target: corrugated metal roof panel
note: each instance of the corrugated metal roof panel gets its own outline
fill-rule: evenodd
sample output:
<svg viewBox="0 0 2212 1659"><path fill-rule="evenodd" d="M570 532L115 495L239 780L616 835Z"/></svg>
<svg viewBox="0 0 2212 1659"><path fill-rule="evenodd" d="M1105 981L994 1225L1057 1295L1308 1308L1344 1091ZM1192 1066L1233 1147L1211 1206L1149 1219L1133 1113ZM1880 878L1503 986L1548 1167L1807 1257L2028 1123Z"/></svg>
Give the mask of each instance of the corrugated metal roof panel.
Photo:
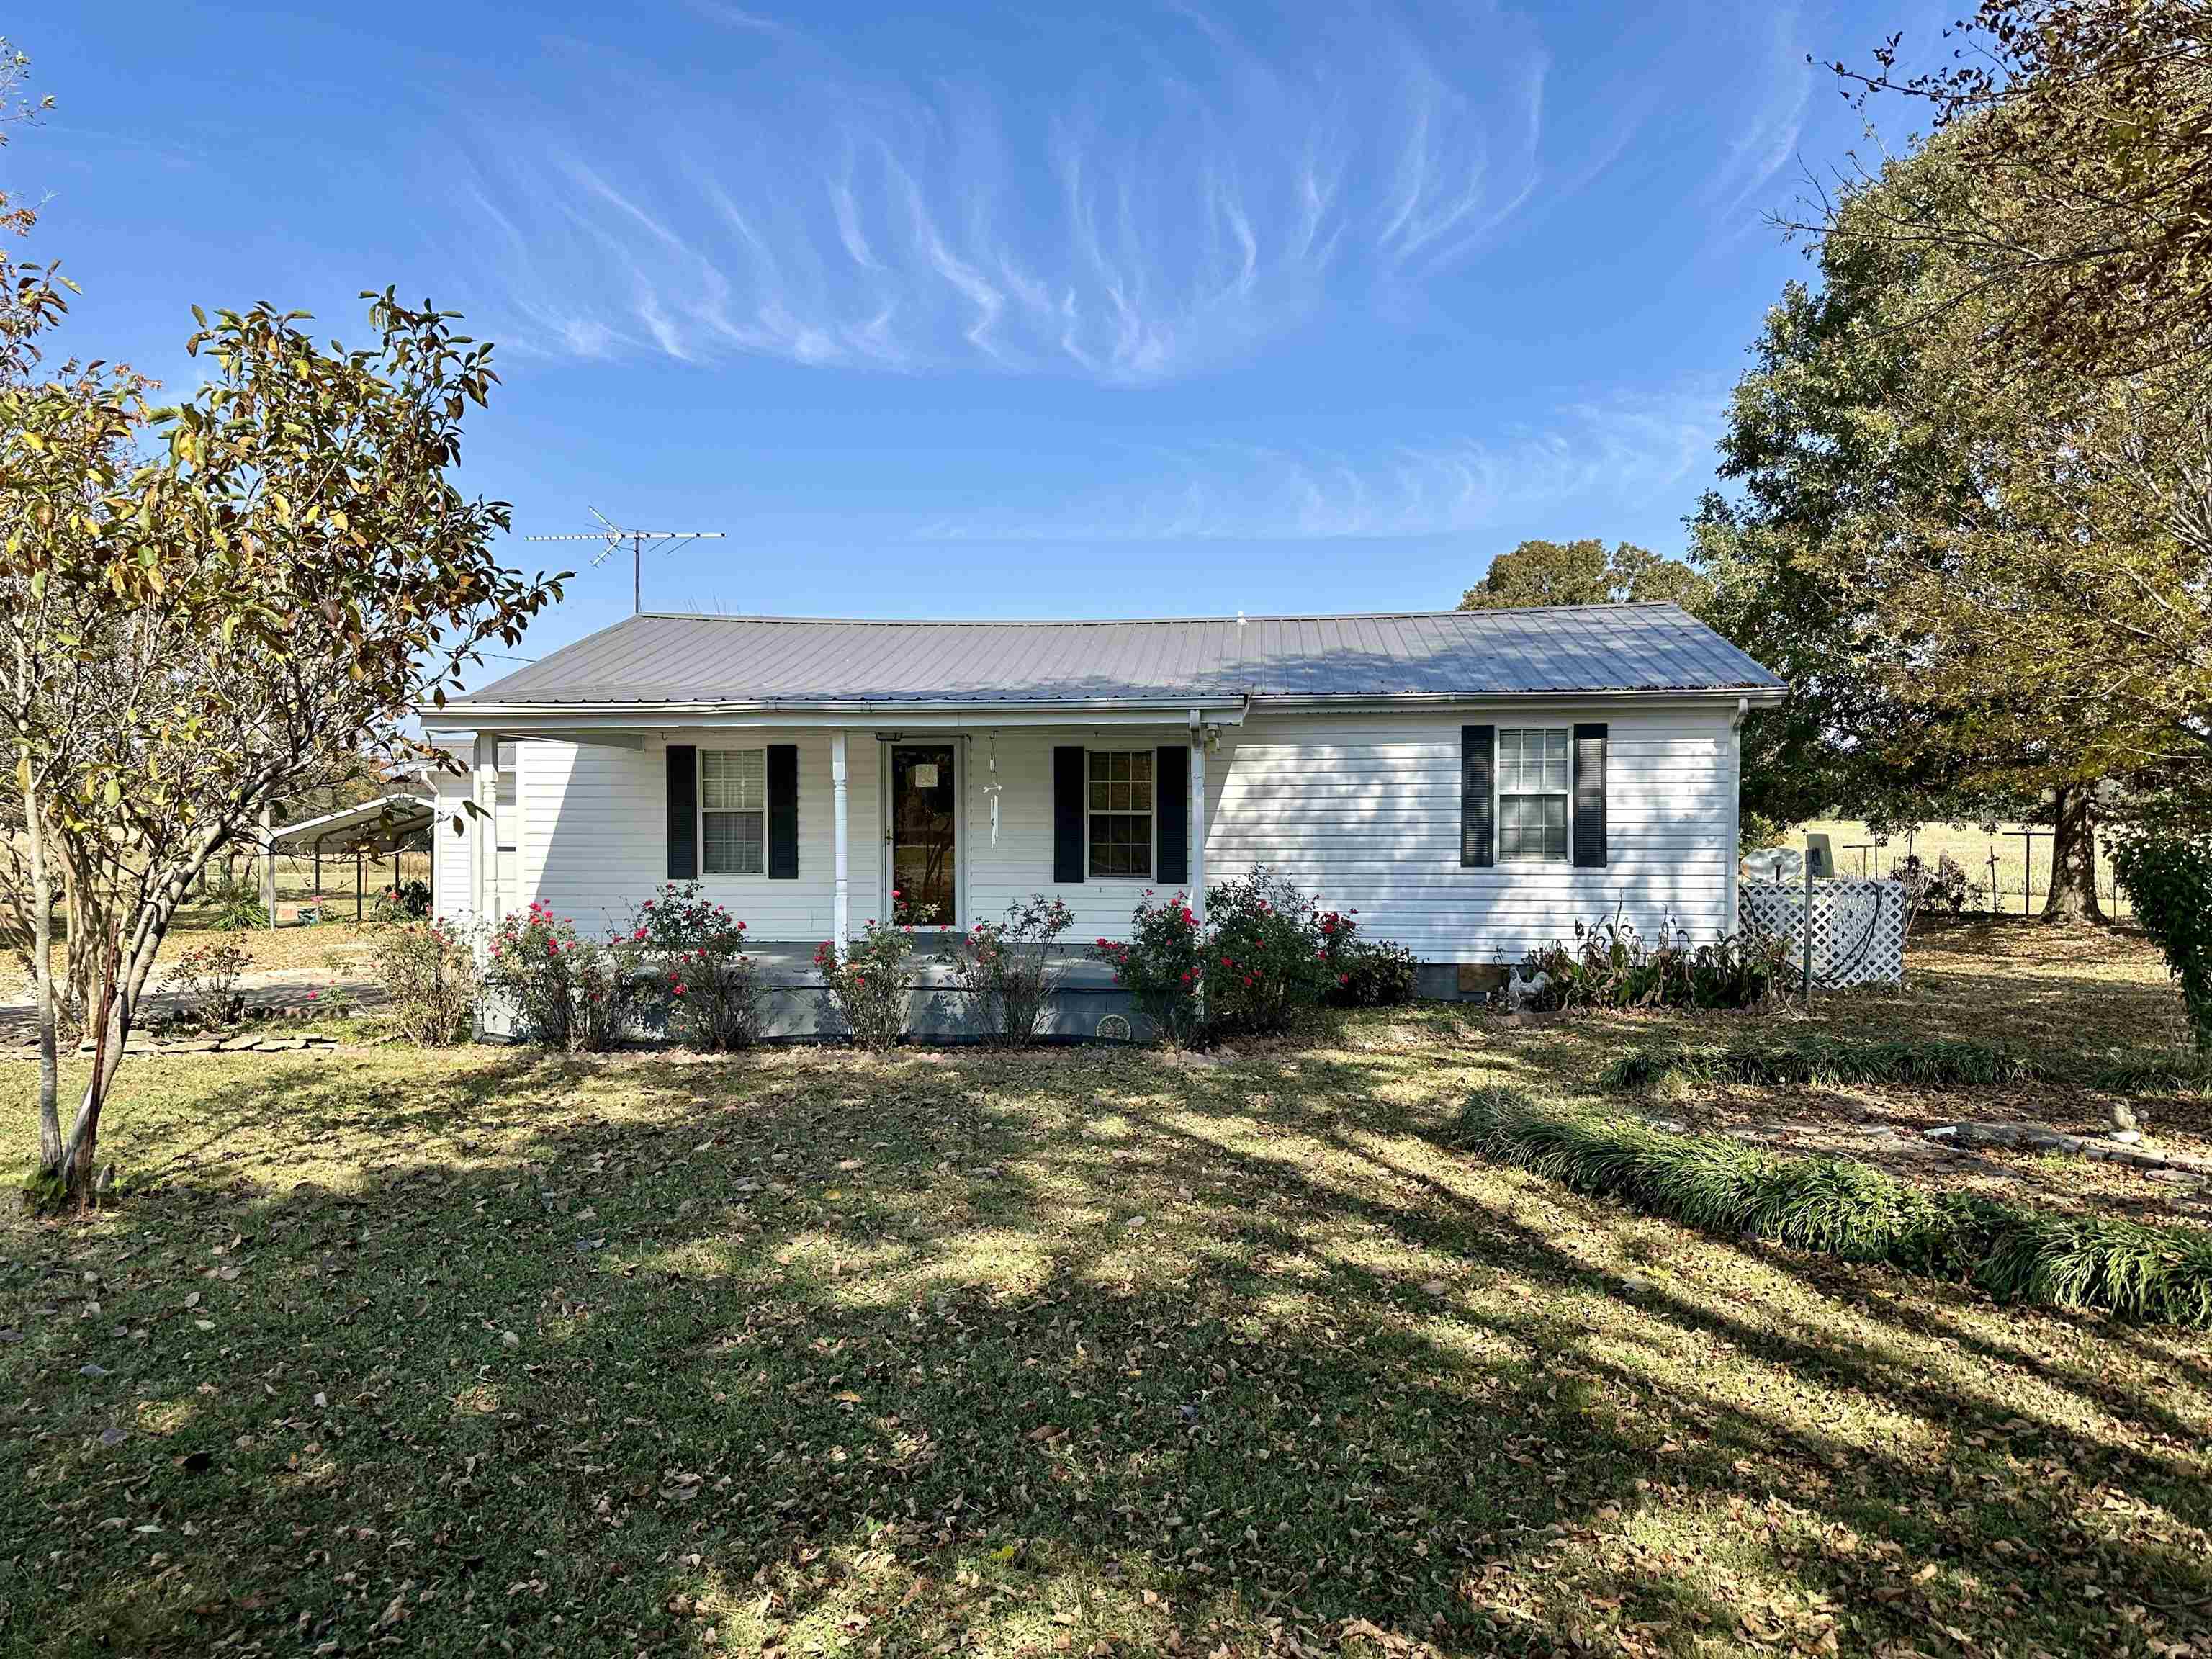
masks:
<svg viewBox="0 0 2212 1659"><path fill-rule="evenodd" d="M1407 614L1084 622L884 621L647 614L625 619L455 702L461 704L969 702L981 704L1175 701L1185 697L1368 697L1779 689L1777 677L1675 605L1656 605Z"/></svg>

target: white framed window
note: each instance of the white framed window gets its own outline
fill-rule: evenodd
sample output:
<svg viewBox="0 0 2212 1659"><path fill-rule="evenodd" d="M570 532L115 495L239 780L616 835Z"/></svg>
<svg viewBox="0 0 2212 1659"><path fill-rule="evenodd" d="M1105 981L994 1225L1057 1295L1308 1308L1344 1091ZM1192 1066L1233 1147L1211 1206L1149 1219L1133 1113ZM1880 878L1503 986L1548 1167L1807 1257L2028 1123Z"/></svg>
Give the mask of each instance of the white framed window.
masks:
<svg viewBox="0 0 2212 1659"><path fill-rule="evenodd" d="M1500 728L1497 734L1497 854L1500 862L1566 862L1570 856L1571 746L1567 727Z"/></svg>
<svg viewBox="0 0 2212 1659"><path fill-rule="evenodd" d="M1088 750L1086 756L1087 795L1086 838L1088 872L1091 878L1150 878L1155 867L1155 752L1146 749L1133 750Z"/></svg>
<svg viewBox="0 0 2212 1659"><path fill-rule="evenodd" d="M766 871L766 817L765 749L724 750L702 749L700 754L701 872L704 875L764 875Z"/></svg>

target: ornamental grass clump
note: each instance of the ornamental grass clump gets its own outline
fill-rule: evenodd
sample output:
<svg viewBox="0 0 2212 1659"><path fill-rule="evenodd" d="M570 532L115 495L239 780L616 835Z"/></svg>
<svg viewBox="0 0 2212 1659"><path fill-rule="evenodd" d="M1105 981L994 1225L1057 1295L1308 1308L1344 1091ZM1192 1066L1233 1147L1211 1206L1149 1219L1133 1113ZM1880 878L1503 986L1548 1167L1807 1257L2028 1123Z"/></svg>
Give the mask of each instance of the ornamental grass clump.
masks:
<svg viewBox="0 0 2212 1659"><path fill-rule="evenodd" d="M1704 1085L1729 1082L1771 1086L1836 1087L1865 1084L1893 1084L1926 1088L2005 1086L2039 1080L2045 1070L2031 1059L1968 1040L1916 1038L1861 1041L1822 1035L1789 1042L1741 1042L1728 1044L1664 1043L1632 1050L1615 1058L1600 1075L1602 1086L1617 1091L1646 1091L1674 1084Z"/></svg>
<svg viewBox="0 0 2212 1659"><path fill-rule="evenodd" d="M1910 1273L1972 1283L2001 1301L2102 1310L2129 1319L2200 1327L2212 1325L2212 1231L2189 1226L2154 1226L2119 1218L2059 1217L1966 1194L1929 1194L1863 1163L1823 1157L1785 1158L1726 1136L1674 1133L1629 1117L1540 1106L1507 1086L1478 1090L1460 1119L1464 1142L1480 1156L1525 1169L1577 1192L1618 1199L1637 1208L1709 1232L1752 1237L1855 1261L1886 1263Z"/></svg>
<svg viewBox="0 0 2212 1659"><path fill-rule="evenodd" d="M834 1008L854 1042L863 1048L879 1051L892 1048L904 1031L909 1003L905 967L913 950L911 925L894 925L871 919L842 956L833 941L823 941L813 957Z"/></svg>

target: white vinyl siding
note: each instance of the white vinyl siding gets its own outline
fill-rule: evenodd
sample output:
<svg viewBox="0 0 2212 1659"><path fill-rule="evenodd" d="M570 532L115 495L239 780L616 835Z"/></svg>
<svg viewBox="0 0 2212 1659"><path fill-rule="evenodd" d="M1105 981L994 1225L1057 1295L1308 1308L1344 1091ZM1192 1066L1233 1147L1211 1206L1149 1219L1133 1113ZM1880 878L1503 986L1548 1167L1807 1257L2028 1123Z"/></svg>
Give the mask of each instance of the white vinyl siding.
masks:
<svg viewBox="0 0 2212 1659"><path fill-rule="evenodd" d="M737 741L760 750L781 742L798 745L799 874L794 880L754 875L702 875L702 890L746 922L754 940L816 943L830 936L834 908L834 830L828 731L820 729L749 728L742 732L671 729L644 733L645 747L634 750L547 741L522 744L521 778L526 813L521 902L540 899L588 934L617 922L667 880L666 745L727 749ZM853 928L883 915L881 809L873 733L861 729L849 734L849 884Z"/></svg>
<svg viewBox="0 0 2212 1659"><path fill-rule="evenodd" d="M1540 709L1331 716L1256 715L1208 759L1207 872L1216 880L1264 860L1337 908L1357 907L1363 932L1402 943L1423 961L1480 963L1516 960L1531 945L1572 938L1574 921L1621 916L1650 937L1671 921L1700 944L1730 928L1736 774L1729 708L1687 704L1598 708L1567 703ZM1461 725L1566 727L1590 719L1609 722L1607 867L1524 862L1470 869L1459 865Z"/></svg>
<svg viewBox="0 0 2212 1659"><path fill-rule="evenodd" d="M1729 927L1737 771L1728 708L1682 703L1598 707L1564 702L1536 708L1384 711L1370 714L1255 714L1243 728L1225 728L1206 762L1206 875L1218 882L1265 861L1335 908L1357 908L1364 933L1401 942L1425 961L1489 963L1572 933L1574 923L1621 915L1649 935L1671 920L1702 943ZM675 729L647 733L642 750L528 741L520 748L521 833L519 904L539 898L589 933L603 928L665 881L665 744L729 748L738 732ZM977 729L962 735L961 918L988 921L1034 892L1056 893L1076 912L1071 942L1126 936L1131 911L1153 877L1117 877L1054 884L1052 751L1056 744L1126 751L1183 741L1187 727ZM1460 726L1468 722L1565 730L1593 718L1609 721L1607 868L1524 860L1473 870L1460 866ZM832 928L834 842L828 731L760 728L742 732L748 747L788 741L799 746L799 877L705 876L702 885L763 941L818 942ZM852 926L884 915L881 750L871 728L850 732L849 856ZM441 915L466 909L465 842L441 840L437 886ZM995 747L1000 834L991 844L988 785Z"/></svg>

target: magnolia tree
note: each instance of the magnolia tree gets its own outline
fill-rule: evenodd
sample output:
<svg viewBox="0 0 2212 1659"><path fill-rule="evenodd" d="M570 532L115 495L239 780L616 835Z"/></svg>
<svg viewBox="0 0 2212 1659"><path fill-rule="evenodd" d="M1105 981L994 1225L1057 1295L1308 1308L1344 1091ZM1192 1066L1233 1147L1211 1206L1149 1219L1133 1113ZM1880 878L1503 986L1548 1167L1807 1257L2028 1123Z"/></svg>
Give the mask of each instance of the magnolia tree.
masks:
<svg viewBox="0 0 2212 1659"><path fill-rule="evenodd" d="M188 346L209 374L190 402L155 409L131 375L92 366L40 380L32 352L42 319L19 332L0 390L0 692L24 910L28 910L40 1037L40 1170L84 1197L95 1166L102 1115L161 946L192 882L281 801L333 785L368 753L454 763L404 732L413 708L439 703L489 641L514 642L529 618L560 593L561 576L526 578L491 556L509 509L456 489L463 413L495 384L489 347L453 331L452 314L403 306L390 291L370 299L371 349L318 344L301 327L307 317L267 307L204 316ZM57 1047L73 1004L92 1044L89 1071L66 1133L58 1101ZM65 963L54 969L46 919L64 902L70 927Z"/></svg>

